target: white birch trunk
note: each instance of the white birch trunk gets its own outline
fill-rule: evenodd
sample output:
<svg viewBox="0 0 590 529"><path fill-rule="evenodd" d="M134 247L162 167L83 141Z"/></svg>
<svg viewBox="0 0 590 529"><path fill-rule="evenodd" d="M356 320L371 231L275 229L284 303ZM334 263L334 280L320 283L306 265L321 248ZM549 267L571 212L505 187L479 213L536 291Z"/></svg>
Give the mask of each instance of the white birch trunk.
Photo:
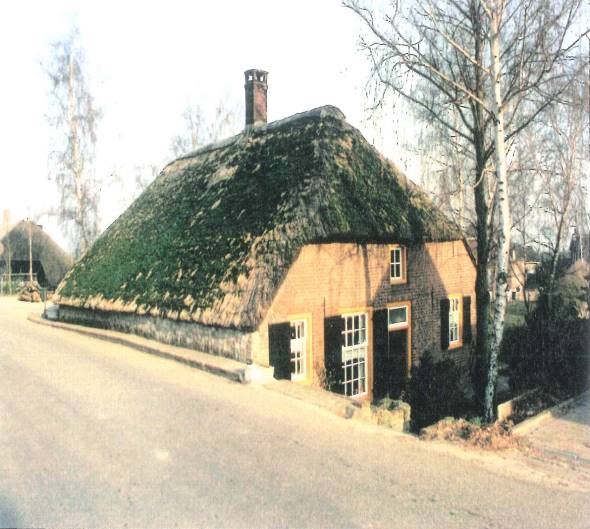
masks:
<svg viewBox="0 0 590 529"><path fill-rule="evenodd" d="M493 323L491 335L490 354L488 368L488 377L485 391L484 404L485 420L490 423L494 418L494 411L493 407L498 368L498 354L503 335L507 292L508 262L510 243L510 231L511 227L510 212L508 200L508 186L506 166L506 159L503 106L502 97L500 53L501 45L499 32L502 9L496 1L491 13L490 28L490 45L493 92L493 111L495 119L495 158L497 182L496 193L496 205L499 219L498 227L497 274L495 289L495 298L493 302Z"/></svg>

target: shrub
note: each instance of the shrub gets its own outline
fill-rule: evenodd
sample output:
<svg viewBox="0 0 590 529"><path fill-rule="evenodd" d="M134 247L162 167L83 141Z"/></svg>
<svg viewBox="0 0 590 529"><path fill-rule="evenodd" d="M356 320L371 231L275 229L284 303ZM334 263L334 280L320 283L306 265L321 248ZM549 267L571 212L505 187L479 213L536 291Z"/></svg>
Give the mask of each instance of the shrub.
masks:
<svg viewBox="0 0 590 529"><path fill-rule="evenodd" d="M542 290L536 306L527 319L527 325L518 327L505 329L500 356L509 366L511 375L510 380L512 389L518 391L537 386L541 386L561 392L570 393L578 393L588 386L590 348L589 347L590 331L589 320L580 318L580 300L586 293L581 290L580 286L559 282L550 296L546 289Z"/></svg>
<svg viewBox="0 0 590 529"><path fill-rule="evenodd" d="M435 362L428 351L423 356L418 367L414 367L408 388L408 399L411 406L412 420L412 429L417 432L423 427L434 423L443 417L452 416L458 416L464 414L467 409L467 401L463 391L462 372L451 359Z"/></svg>
<svg viewBox="0 0 590 529"><path fill-rule="evenodd" d="M500 353L500 360L504 362L508 365L510 377L510 386L513 391L518 391L536 386L538 383L537 374L540 368L540 357L535 343L531 343L531 338L533 334L527 325L522 325L514 327L505 328Z"/></svg>

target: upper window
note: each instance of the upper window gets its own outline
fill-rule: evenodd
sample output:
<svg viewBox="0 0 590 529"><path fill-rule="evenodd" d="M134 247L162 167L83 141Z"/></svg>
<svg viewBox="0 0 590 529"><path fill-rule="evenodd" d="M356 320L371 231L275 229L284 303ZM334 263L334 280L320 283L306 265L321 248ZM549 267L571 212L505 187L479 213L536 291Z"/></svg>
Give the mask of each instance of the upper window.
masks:
<svg viewBox="0 0 590 529"><path fill-rule="evenodd" d="M461 299L459 296L449 297L449 346L458 345L460 342L460 325L461 303Z"/></svg>
<svg viewBox="0 0 590 529"><path fill-rule="evenodd" d="M401 246L394 246L390 248L390 279L391 283L406 283L406 254L405 247Z"/></svg>

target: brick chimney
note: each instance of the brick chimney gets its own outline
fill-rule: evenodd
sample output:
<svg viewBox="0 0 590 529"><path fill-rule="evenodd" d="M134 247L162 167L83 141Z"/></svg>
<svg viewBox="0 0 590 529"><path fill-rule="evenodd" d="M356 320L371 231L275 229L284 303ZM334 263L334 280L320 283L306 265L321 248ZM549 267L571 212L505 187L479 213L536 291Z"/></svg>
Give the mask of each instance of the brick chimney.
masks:
<svg viewBox="0 0 590 529"><path fill-rule="evenodd" d="M245 76L245 98L246 120L246 128L267 123L267 82L268 72L256 69L251 69L244 72Z"/></svg>

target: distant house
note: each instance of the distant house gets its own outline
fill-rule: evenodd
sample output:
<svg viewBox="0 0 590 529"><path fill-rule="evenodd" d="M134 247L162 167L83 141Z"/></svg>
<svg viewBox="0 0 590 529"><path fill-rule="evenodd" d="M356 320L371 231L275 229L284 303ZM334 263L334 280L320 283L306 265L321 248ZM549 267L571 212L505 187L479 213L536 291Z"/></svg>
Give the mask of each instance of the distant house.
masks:
<svg viewBox="0 0 590 529"><path fill-rule="evenodd" d="M521 246L514 245L510 255L510 260L508 274L508 301L525 301L525 296L530 301L537 301L539 293L538 290L537 273L540 263L539 256L528 247L526 249Z"/></svg>
<svg viewBox="0 0 590 529"><path fill-rule="evenodd" d="M73 263L72 259L39 225L22 220L8 230L0 240L2 251L0 258L0 276L7 278L9 273L15 277L24 277L29 271L29 226L30 224L32 259L32 265L33 273L41 286L56 288Z"/></svg>
<svg viewBox="0 0 590 529"><path fill-rule="evenodd" d="M198 150L171 163L121 217L111 225L67 275L57 291L61 319L123 330L273 368L275 377L322 385L350 397L369 398L398 394L403 382L425 351L467 365L472 345L475 268L455 226L435 207L423 192L380 154L348 123L337 108L326 106L266 125L266 71L246 71L246 131L225 141Z"/></svg>

